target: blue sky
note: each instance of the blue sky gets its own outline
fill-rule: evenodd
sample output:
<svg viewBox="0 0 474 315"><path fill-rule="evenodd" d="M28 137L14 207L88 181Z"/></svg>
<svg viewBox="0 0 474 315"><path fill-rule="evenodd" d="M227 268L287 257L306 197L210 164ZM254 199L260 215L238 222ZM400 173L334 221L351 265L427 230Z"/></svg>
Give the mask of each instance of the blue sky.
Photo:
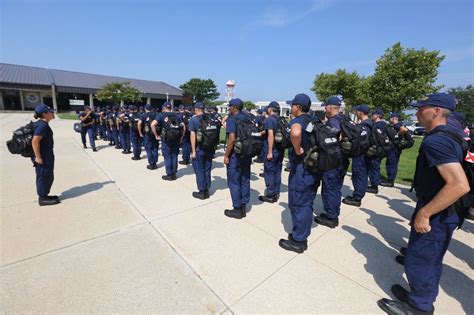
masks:
<svg viewBox="0 0 474 315"><path fill-rule="evenodd" d="M386 49L398 41L405 47L440 50L446 57L439 71L438 81L447 87L462 86L474 83L474 0L288 0L284 1L250 0L239 1L197 0L151 1L113 0L0 0L1 22L1 43L0 58L1 62L163 81L178 86L192 77L213 78L224 98L225 82L230 79L236 80L236 96L246 100L286 100L302 91L315 98L310 89L315 75L321 72L333 72L340 67L366 75L374 71L376 61Z"/></svg>

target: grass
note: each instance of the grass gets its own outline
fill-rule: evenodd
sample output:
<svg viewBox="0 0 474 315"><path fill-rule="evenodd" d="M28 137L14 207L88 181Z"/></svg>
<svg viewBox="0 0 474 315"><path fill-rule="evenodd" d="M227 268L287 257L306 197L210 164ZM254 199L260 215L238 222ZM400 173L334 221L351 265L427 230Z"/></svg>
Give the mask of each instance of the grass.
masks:
<svg viewBox="0 0 474 315"><path fill-rule="evenodd" d="M78 120L78 115L74 113L58 113L57 116L61 119Z"/></svg>

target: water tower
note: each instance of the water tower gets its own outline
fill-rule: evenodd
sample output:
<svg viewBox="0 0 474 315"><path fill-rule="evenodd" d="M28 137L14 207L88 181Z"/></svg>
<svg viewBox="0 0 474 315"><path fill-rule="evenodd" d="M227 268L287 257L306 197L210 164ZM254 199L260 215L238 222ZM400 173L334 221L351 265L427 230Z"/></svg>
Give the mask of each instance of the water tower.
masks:
<svg viewBox="0 0 474 315"><path fill-rule="evenodd" d="M230 100L234 98L234 92L235 84L234 80L228 80L226 83L225 101L228 103Z"/></svg>

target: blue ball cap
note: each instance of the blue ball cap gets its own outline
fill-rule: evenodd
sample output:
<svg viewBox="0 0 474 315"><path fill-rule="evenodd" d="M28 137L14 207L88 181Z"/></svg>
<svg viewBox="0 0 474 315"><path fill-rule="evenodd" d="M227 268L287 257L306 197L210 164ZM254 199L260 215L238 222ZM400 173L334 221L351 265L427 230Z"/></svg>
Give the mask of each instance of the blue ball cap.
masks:
<svg viewBox="0 0 474 315"><path fill-rule="evenodd" d="M275 101L271 101L268 105L267 108L281 109L280 108L280 107L279 103Z"/></svg>
<svg viewBox="0 0 474 315"><path fill-rule="evenodd" d="M263 112L263 111L260 107L258 110L257 108L257 112L258 114L262 114Z"/></svg>
<svg viewBox="0 0 474 315"><path fill-rule="evenodd" d="M422 99L412 104L413 107L417 107L430 106L439 107L447 109L453 111L456 109L457 100L454 96L446 93L433 93L435 94L430 94L425 97Z"/></svg>
<svg viewBox="0 0 474 315"><path fill-rule="evenodd" d="M54 112L54 110L48 106L44 104L40 104L36 106L34 112L37 114L41 114L49 112Z"/></svg>
<svg viewBox="0 0 474 315"><path fill-rule="evenodd" d="M151 104L147 104L143 107L147 110L151 110L152 109L152 105Z"/></svg>
<svg viewBox="0 0 474 315"><path fill-rule="evenodd" d="M292 105L297 104L297 105L301 105L303 107L310 107L311 105L311 100L309 96L303 93L300 93L295 96L291 102Z"/></svg>
<svg viewBox="0 0 474 315"><path fill-rule="evenodd" d="M130 110L134 110L137 108L133 105L129 105L128 108Z"/></svg>
<svg viewBox="0 0 474 315"><path fill-rule="evenodd" d="M322 106L333 105L337 106L341 106L341 99L339 97L335 96L330 96L322 105Z"/></svg>
<svg viewBox="0 0 474 315"><path fill-rule="evenodd" d="M368 114L369 110L369 106L365 104L361 105L356 106L355 110L356 108L356 111L364 112L362 113Z"/></svg>
<svg viewBox="0 0 474 315"><path fill-rule="evenodd" d="M396 118L400 118L400 114L395 112L393 113L391 113L390 118L394 118L392 117Z"/></svg>
<svg viewBox="0 0 474 315"><path fill-rule="evenodd" d="M234 98L229 101L228 107L239 106L243 106L243 102L242 100L238 98Z"/></svg>
<svg viewBox="0 0 474 315"><path fill-rule="evenodd" d="M384 114L383 110L382 110L378 108L377 109L376 108L372 114L373 115L384 116Z"/></svg>
<svg viewBox="0 0 474 315"><path fill-rule="evenodd" d="M185 106L184 108L184 105L180 104L178 108L180 109L178 110L184 110Z"/></svg>
<svg viewBox="0 0 474 315"><path fill-rule="evenodd" d="M197 109L204 109L205 107L203 103L201 102L197 102L194 104L194 108Z"/></svg>
<svg viewBox="0 0 474 315"><path fill-rule="evenodd" d="M170 102L166 102L161 106L164 108L172 108L172 104Z"/></svg>

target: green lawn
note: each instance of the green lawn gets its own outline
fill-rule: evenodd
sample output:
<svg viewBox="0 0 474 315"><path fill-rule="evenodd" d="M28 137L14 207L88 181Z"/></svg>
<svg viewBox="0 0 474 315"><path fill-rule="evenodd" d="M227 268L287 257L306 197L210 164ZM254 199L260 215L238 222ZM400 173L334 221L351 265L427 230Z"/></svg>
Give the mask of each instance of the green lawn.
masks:
<svg viewBox="0 0 474 315"><path fill-rule="evenodd" d="M413 147L409 149L403 150L400 157L397 176L396 181L398 183L404 184L411 185L415 171L416 165L416 159L418 155L418 151L420 146L423 139L422 137L415 137L415 143ZM381 167L381 174L384 179L386 175L385 164L386 159L383 159Z"/></svg>
<svg viewBox="0 0 474 315"><path fill-rule="evenodd" d="M78 115L74 113L58 113L57 116L61 119L78 120Z"/></svg>

